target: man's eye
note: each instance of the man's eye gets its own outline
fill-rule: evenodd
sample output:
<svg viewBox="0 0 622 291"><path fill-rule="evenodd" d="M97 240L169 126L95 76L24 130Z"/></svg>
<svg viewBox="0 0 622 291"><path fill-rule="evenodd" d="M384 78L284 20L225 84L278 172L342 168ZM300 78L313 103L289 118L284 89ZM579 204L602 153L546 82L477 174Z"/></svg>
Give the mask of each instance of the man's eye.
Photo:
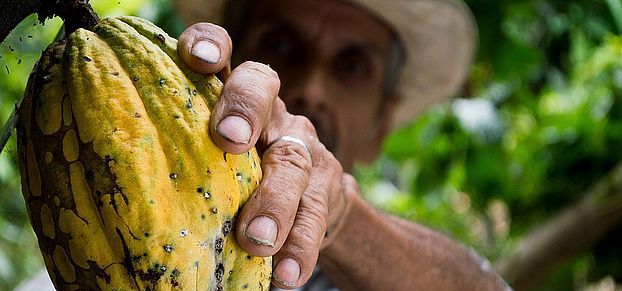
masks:
<svg viewBox="0 0 622 291"><path fill-rule="evenodd" d="M354 81L359 80L369 80L373 75L373 69L371 61L369 57L362 53L351 52L342 54L336 60L336 72L338 76L346 80L350 80Z"/></svg>
<svg viewBox="0 0 622 291"><path fill-rule="evenodd" d="M295 54L296 46L296 42L294 38L288 33L283 31L272 31L265 34L260 40L261 54L266 57L271 58L288 58Z"/></svg>

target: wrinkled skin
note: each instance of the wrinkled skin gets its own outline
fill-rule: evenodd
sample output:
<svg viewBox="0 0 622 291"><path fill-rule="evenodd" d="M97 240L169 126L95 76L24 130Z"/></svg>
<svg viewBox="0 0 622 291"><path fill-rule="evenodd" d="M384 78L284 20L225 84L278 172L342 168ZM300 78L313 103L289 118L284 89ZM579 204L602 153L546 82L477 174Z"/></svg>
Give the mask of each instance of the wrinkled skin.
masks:
<svg viewBox="0 0 622 291"><path fill-rule="evenodd" d="M399 96L382 96L381 91L391 33L385 25L359 8L340 1L311 1L257 0L249 19L248 30L242 37L234 59L242 62L230 72L231 56L234 49L227 33L223 28L209 23L198 23L188 28L180 37L180 55L187 65L201 73L218 73L225 78L225 87L210 124L212 137L217 145L230 153L242 153L254 145L264 150L262 159L264 178L241 212L237 223L237 237L241 246L251 254L263 256L274 255L273 285L288 289L301 286L308 280L318 260L321 267L341 290L498 290L506 287L494 272L482 269L481 260L446 237L423 227L378 212L360 198L356 182L348 173L355 161L368 161L374 158L388 129L391 114L399 103ZM277 139L283 135L295 136L307 143L310 153L298 144Z"/></svg>

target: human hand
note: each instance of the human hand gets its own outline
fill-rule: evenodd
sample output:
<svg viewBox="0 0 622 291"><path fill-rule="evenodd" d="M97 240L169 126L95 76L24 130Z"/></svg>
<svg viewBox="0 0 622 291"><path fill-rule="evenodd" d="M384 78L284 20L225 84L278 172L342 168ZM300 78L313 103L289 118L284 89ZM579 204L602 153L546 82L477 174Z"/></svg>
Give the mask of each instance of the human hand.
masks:
<svg viewBox="0 0 622 291"><path fill-rule="evenodd" d="M245 62L233 70L229 70L232 48L231 39L223 28L209 23L198 23L188 28L179 38L178 50L182 59L191 69L204 74L217 73L223 79L224 87L220 99L214 107L210 124L210 134L217 146L229 153L242 154L256 145L262 155L263 179L240 213L237 219L236 238L241 247L253 255L274 257L273 285L288 289L301 286L308 280L317 261L320 249L326 246L338 232L342 216L347 210L347 195L351 195L357 188L353 177L343 173L342 166L318 139L314 125L305 117L288 113L283 102L278 96L280 81L276 72L266 65L254 62ZM282 137L294 137L293 141Z"/></svg>

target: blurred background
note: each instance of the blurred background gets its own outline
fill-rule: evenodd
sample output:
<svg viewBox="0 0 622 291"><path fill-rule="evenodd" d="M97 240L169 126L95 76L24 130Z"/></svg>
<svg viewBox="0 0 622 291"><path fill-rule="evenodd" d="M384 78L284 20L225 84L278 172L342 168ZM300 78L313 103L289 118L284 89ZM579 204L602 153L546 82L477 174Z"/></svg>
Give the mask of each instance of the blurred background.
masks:
<svg viewBox="0 0 622 291"><path fill-rule="evenodd" d="M535 0L517 1L467 0L479 25L479 52L467 84L458 96L433 108L409 125L391 135L384 146L382 157L375 164L358 167L355 173L368 200L381 209L438 229L487 257L491 262L517 290L622 290L622 35L622 0ZM16 163L15 135L0 154L0 290L10 290L42 268L43 264L25 210ZM29 72L45 47L53 40L61 25L59 18L40 24L33 15L24 21L0 46L0 125L4 124L23 93ZM153 21L176 38L184 27L167 0L90 0L99 16L137 15Z"/></svg>

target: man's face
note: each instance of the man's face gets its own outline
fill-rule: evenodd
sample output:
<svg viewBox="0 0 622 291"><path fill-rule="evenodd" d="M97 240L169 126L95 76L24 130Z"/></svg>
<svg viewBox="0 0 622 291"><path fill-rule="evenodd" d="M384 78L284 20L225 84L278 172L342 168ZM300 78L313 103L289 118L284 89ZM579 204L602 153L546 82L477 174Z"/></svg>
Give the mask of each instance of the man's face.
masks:
<svg viewBox="0 0 622 291"><path fill-rule="evenodd" d="M386 101L382 93L385 69L392 36L389 29L365 11L350 4L335 0L316 1L312 0L260 0L252 7L246 32L236 45L236 60L254 60L269 64L279 75L282 85L279 96L283 99L291 113L305 115L314 123L321 141L336 155L346 170L350 170L353 162L370 160L377 154L378 148L388 126L393 103Z"/></svg>

